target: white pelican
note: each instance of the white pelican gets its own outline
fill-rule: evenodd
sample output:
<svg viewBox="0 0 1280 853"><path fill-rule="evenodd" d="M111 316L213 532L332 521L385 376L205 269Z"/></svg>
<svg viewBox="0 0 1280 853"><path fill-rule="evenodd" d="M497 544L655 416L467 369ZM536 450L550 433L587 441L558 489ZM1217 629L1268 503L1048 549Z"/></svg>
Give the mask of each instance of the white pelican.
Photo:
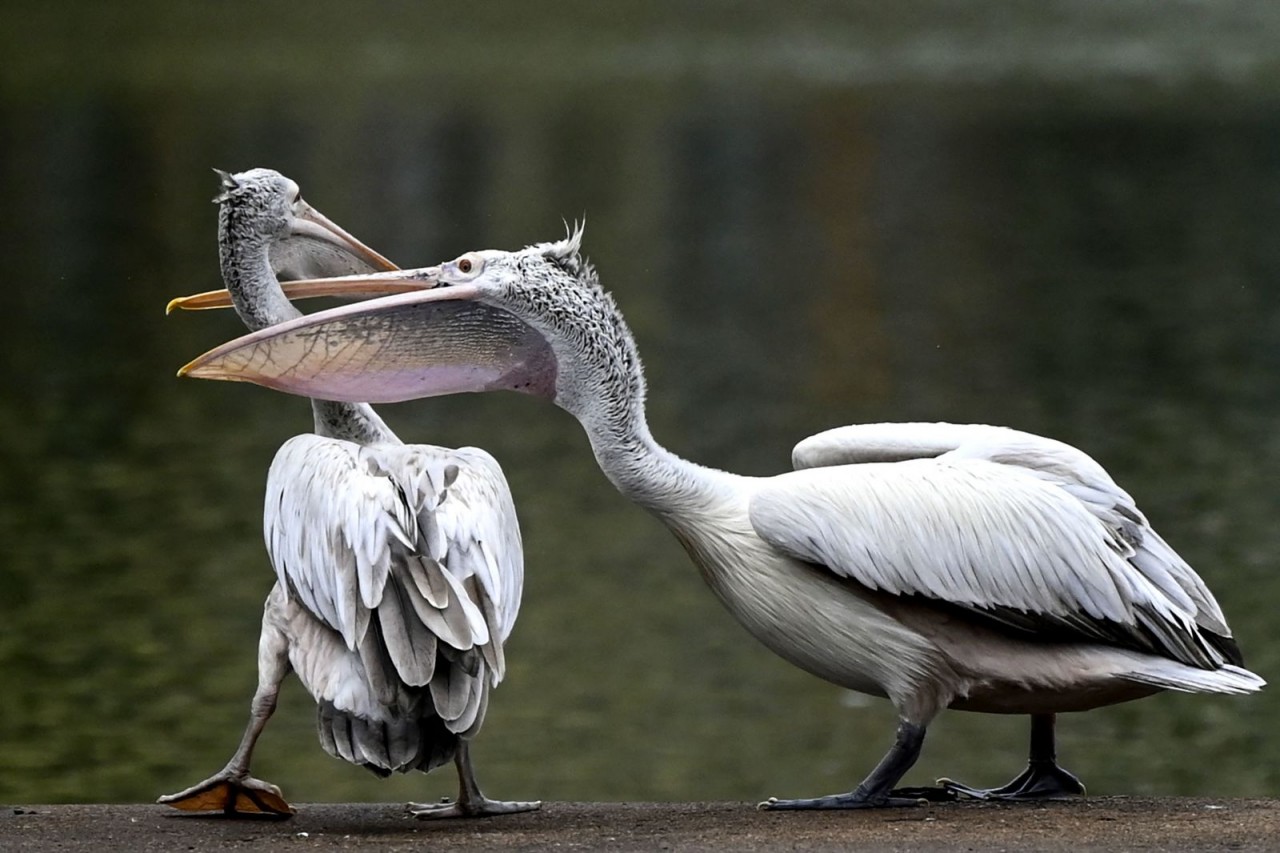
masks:
<svg viewBox="0 0 1280 853"><path fill-rule="evenodd" d="M182 809L293 813L277 787L249 776L251 750L273 711L283 679L292 669L318 703L318 735L327 752L384 776L392 772L427 771L453 759L461 788L456 802L408 806L417 817L477 816L537 809L537 802L500 802L485 798L475 780L468 744L481 728L490 692L504 676L504 646L516 619L524 577L521 539L511 495L498 463L483 450L403 444L367 403L312 400L316 433L294 436L278 451L268 474L264 518L265 542L278 579L266 601L259 647L259 682L242 742L224 769L205 781L158 801ZM262 329L298 316L272 270L323 269L351 270L397 269L302 201L297 184L273 170L257 169L232 176L222 172L218 242L222 273L237 312L251 329ZM170 307L214 307L227 304L227 290L175 301Z"/></svg>
<svg viewBox="0 0 1280 853"><path fill-rule="evenodd" d="M545 396L577 417L588 435L599 465L619 491L661 519L682 543L713 592L753 636L791 663L846 688L890 699L899 716L896 741L880 764L851 792L807 799L769 800L760 807L772 809L860 808L914 804L925 794L1017 799L1079 792L1081 784L1054 762L1053 716L1143 697L1163 690L1250 694L1265 683L1245 668L1222 612L1204 583L1149 525L1130 497L1088 455L1056 441L999 427L943 424L878 424L835 429L804 440L794 450L795 471L768 477L744 477L695 465L662 448L651 435L645 420L645 385L636 346L620 312L580 253L581 228L564 240L513 252L477 251L435 268L313 283L319 293L396 279L439 282L439 288L325 311L227 343L182 368L189 376L246 381L293 393L388 402L455 392L508 389ZM983 791L942 780L942 789L894 789L917 758L929 722L945 708L1032 715L1031 755L1028 770L1004 787Z"/></svg>

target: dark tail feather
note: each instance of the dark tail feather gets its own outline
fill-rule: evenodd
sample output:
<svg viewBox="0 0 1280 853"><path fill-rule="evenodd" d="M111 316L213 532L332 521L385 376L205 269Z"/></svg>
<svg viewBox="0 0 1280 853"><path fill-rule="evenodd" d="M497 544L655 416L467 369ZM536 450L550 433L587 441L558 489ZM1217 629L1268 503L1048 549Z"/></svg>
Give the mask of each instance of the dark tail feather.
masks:
<svg viewBox="0 0 1280 853"><path fill-rule="evenodd" d="M380 776L419 770L425 772L452 761L458 745L458 736L449 730L439 718L433 715L422 718L405 718L388 722L366 720L338 709L331 702L320 702L317 707L317 730L322 747L332 756L363 767Z"/></svg>
<svg viewBox="0 0 1280 853"><path fill-rule="evenodd" d="M1237 643L1234 638L1221 636L1204 630L1203 635L1212 647L1223 655L1229 663L1241 667L1245 666L1243 655Z"/></svg>

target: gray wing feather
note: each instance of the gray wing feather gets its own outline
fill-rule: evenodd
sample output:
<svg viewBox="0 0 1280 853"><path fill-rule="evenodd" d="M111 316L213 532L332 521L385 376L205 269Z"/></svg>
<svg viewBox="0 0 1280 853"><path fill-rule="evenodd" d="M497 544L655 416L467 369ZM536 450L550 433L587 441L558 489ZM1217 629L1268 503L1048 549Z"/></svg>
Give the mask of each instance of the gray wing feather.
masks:
<svg viewBox="0 0 1280 853"><path fill-rule="evenodd" d="M478 642L488 642L488 631L474 604L469 601L453 574L435 561L428 558L420 558L409 563L414 569L411 576L408 568L397 569L397 578L403 586L415 618L443 642L456 649L468 649ZM422 590L431 587L433 582L427 578L434 579L435 584L445 590L434 603Z"/></svg>
<svg viewBox="0 0 1280 853"><path fill-rule="evenodd" d="M385 644L376 632L366 631L358 649L359 658L372 698L382 707L403 707L407 702L395 663L391 659Z"/></svg>
<svg viewBox="0 0 1280 853"><path fill-rule="evenodd" d="M469 698L474 694L480 680L466 673L461 667L450 667L431 683L431 693L438 714L452 730L457 722L467 710Z"/></svg>
<svg viewBox="0 0 1280 853"><path fill-rule="evenodd" d="M269 475L264 525L269 552L282 587L322 624L339 633L348 650L357 652L372 695L385 706L405 707L413 701L404 689L429 685L432 704L449 729L456 732L478 727L488 683L497 684L506 667L502 647L515 622L523 580L521 541L513 503L500 467L487 453L471 448L455 450L414 445L360 445L312 435L293 438L279 450ZM348 759L355 748L336 717L333 731L326 735L326 747Z"/></svg>
<svg viewBox="0 0 1280 853"><path fill-rule="evenodd" d="M397 577L386 586L384 595L376 611L383 641L401 681L412 687L421 687L431 682L436 666L437 637L413 612L413 605L409 600L411 594L405 583L406 579Z"/></svg>

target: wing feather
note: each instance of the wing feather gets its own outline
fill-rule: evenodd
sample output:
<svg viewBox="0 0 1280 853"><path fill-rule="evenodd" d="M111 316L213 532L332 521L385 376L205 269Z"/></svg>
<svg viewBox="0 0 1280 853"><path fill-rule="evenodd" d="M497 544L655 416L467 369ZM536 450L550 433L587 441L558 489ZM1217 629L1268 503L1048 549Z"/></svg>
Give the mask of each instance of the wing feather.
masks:
<svg viewBox="0 0 1280 853"><path fill-rule="evenodd" d="M413 687L424 686L431 682L436 666L437 638L421 620L414 618L411 612L412 605L408 599L410 594L401 579L397 578L387 585L383 598L376 610L382 635L389 655L402 682Z"/></svg>
<svg viewBox="0 0 1280 853"><path fill-rule="evenodd" d="M1149 584L1179 612L1193 612L1195 624L1230 662L1242 663L1221 609L1202 579L1150 526L1129 494L1116 484L1101 465L1079 449L1052 439L1003 427L975 424L921 423L893 424L848 425L821 433L801 441L792 453L796 469L877 461L884 462L926 458L980 459L1026 471L1077 499L1111 534L1108 545L1136 571L1121 572L1117 579L1130 597L1141 597ZM1094 606L1103 606L1095 595Z"/></svg>
<svg viewBox="0 0 1280 853"><path fill-rule="evenodd" d="M448 499L437 509L437 518L450 543L450 567L459 582L473 577L489 603L491 612L473 595L464 595L468 603L478 608L469 615L485 625L497 643L506 643L515 624L523 589L523 554L521 537L513 500L499 464L485 451L469 447L455 450L451 464L455 469L448 491Z"/></svg>
<svg viewBox="0 0 1280 853"><path fill-rule="evenodd" d="M279 449L268 473L264 518L264 533L270 558L283 588L291 591L311 613L332 629L341 633L348 649L355 651L369 625L369 613L382 598L394 550L408 548L417 536L413 516L385 477L371 475L360 459L358 444L306 434L292 438Z"/></svg>
<svg viewBox="0 0 1280 853"><path fill-rule="evenodd" d="M431 703L453 732L478 726L488 684L496 684L505 673L503 646L516 619L523 576L521 542L513 502L499 465L487 453L471 448L453 450L416 445L383 444L368 446L312 435L293 438L280 449L269 473L264 526L270 555L283 589L358 655L372 696L384 706L406 709L416 701L407 690L428 687ZM354 752L350 737L335 729L325 742L342 755Z"/></svg>
<svg viewBox="0 0 1280 853"><path fill-rule="evenodd" d="M447 645L459 649L471 648L476 641L461 592L451 574L432 559L418 559L397 567L397 578L404 590L408 602L412 610L403 614L404 619L414 615L416 621ZM424 584L420 581L424 575L439 577L448 590L442 606L433 605L420 591ZM414 570L410 577L410 564Z"/></svg>
<svg viewBox="0 0 1280 853"><path fill-rule="evenodd" d="M1068 445L1002 428L907 424L907 441L894 445L885 425L875 425L876 443L867 454L855 448L842 453L827 433L823 443L808 439L796 448L797 463L860 458L901 459L906 452L927 452L925 458L812 468L774 478L751 500L750 518L758 533L780 550L874 589L932 599L1037 635L1114 643L1170 656L1190 665L1215 668L1231 657L1202 628L1217 627L1229 639L1220 610L1197 575L1152 531L1131 500L1092 459ZM846 439L859 436L857 427L831 431Z"/></svg>
<svg viewBox="0 0 1280 853"><path fill-rule="evenodd" d="M466 709L468 699L479 680L469 675L460 667L445 667L431 683L431 692L437 713L447 724L457 721L463 714Z"/></svg>

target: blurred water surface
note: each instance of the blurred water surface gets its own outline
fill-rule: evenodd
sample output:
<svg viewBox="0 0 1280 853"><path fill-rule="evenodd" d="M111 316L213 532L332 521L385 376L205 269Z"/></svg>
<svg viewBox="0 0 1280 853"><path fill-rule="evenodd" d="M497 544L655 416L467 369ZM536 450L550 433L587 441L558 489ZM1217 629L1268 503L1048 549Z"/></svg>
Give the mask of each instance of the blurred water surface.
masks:
<svg viewBox="0 0 1280 853"><path fill-rule="evenodd" d="M13 13L0 38L0 239L6 265L0 502L0 801L141 801L194 782L221 766L238 739L252 690L260 603L273 580L259 534L263 477L276 447L311 421L306 404L256 388L175 380L177 366L240 330L232 315L162 316L168 297L217 286L213 167L273 166L297 179L311 203L403 265L429 264L477 247L516 247L561 235L564 220L587 216L586 248L632 323L648 368L653 432L676 452L704 463L755 474L785 471L794 442L825 427L860 421L944 420L1006 424L1073 442L1102 462L1218 594L1253 669L1280 678L1280 524L1280 379L1280 65L1273 56L1280 16L1274 3L1043 3L573 4L545 17L524 5L319 2L306 4L53 4ZM611 490L573 419L541 401L495 394L387 406L383 413L405 439L486 447L503 462L519 505L527 544L527 597L476 755L483 785L497 797L559 799L745 799L847 790L883 752L893 732L888 703L841 691L776 660L724 614L666 531ZM1059 754L1097 793L1280 794L1280 692L1243 699L1169 695L1062 720ZM381 781L323 754L312 731L313 705L292 681L261 744L254 769L297 801L426 799L453 791L450 772ZM985 784L1005 781L1025 760L1025 721L949 713L934 726L912 782L947 774Z"/></svg>

